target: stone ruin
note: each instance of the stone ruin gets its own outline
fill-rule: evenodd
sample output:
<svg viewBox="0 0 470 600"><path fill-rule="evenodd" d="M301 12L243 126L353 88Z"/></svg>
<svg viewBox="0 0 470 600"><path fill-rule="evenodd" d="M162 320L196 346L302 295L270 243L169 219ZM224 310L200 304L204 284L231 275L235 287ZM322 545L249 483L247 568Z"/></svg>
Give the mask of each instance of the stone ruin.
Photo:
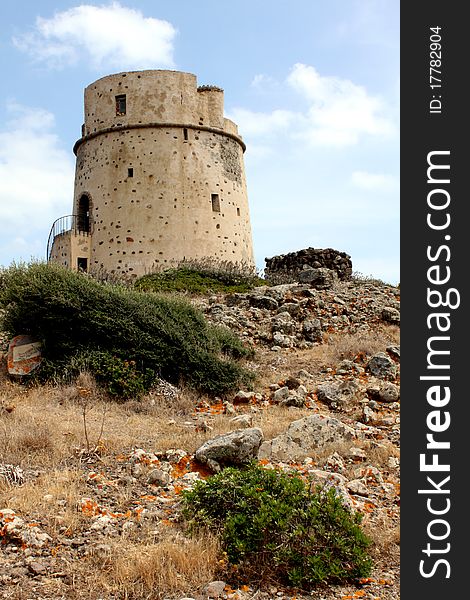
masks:
<svg viewBox="0 0 470 600"><path fill-rule="evenodd" d="M324 249L307 248L299 251L273 257L265 259L266 266L264 272L266 279L274 283L291 283L298 282L305 283L324 278L326 274L326 269L332 275L343 281L350 279L352 275L352 263L351 258L347 253L338 251L330 248Z"/></svg>

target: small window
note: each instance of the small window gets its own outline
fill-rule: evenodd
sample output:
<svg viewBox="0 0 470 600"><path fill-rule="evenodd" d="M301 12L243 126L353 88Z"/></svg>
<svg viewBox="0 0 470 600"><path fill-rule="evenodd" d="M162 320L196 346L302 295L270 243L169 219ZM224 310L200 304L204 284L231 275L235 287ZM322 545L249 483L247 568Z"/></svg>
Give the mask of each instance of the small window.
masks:
<svg viewBox="0 0 470 600"><path fill-rule="evenodd" d="M214 212L220 212L220 203L219 194L211 194L212 210Z"/></svg>
<svg viewBox="0 0 470 600"><path fill-rule="evenodd" d="M115 97L116 103L116 116L119 116L126 115L126 95L124 94L122 95L118 95Z"/></svg>
<svg viewBox="0 0 470 600"><path fill-rule="evenodd" d="M134 176L134 169L130 167L129 169L128 167L128 177L130 178Z"/></svg>
<svg viewBox="0 0 470 600"><path fill-rule="evenodd" d="M237 207L237 216L240 216L240 208Z"/></svg>
<svg viewBox="0 0 470 600"><path fill-rule="evenodd" d="M189 129L185 128L183 130L184 137L184 141L188 141L188 130Z"/></svg>
<svg viewBox="0 0 470 600"><path fill-rule="evenodd" d="M79 271L87 272L87 266L88 260L87 258L79 257L77 259L77 267Z"/></svg>

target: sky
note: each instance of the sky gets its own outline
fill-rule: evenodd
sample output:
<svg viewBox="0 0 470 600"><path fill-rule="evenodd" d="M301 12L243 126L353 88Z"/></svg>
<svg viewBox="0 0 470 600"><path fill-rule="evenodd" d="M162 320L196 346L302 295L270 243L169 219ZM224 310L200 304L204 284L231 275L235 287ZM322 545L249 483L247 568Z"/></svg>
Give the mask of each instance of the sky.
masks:
<svg viewBox="0 0 470 600"><path fill-rule="evenodd" d="M399 266L399 0L165 0L122 0L118 2L42 0L0 3L2 70L0 104L0 266L32 259L44 259L49 231L54 219L72 212L75 159L72 149L83 124L83 88L102 76L127 70L170 69L194 73L200 85L216 85L225 91L225 116L235 121L246 144L245 163L256 266L262 270L265 258L306 248L333 248L351 255L354 271L395 284L400 281Z"/></svg>

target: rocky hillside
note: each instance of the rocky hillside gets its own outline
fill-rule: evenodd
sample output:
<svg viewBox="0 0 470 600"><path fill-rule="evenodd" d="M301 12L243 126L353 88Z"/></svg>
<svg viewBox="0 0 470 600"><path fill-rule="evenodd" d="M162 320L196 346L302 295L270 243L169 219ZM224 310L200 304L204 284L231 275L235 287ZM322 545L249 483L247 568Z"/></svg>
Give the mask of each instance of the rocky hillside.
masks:
<svg viewBox="0 0 470 600"><path fill-rule="evenodd" d="M110 403L85 373L74 385L25 388L3 374L0 383L0 556L0 598L120 600L125 598L182 600L216 598L239 600L303 598L390 600L399 598L399 413L400 403L399 288L372 281L333 282L319 278L315 282L256 288L248 293L199 297L192 300L212 322L230 327L256 350L249 366L258 376L253 387L224 398L209 398L162 382L140 402ZM363 526L373 541L374 570L371 577L346 586L322 586L310 593L284 588L272 581L235 581L231 579L216 540L209 536L188 539L182 531L180 492L227 465L241 464L254 458L267 468L295 472L308 480L336 489L346 507L363 515Z"/></svg>

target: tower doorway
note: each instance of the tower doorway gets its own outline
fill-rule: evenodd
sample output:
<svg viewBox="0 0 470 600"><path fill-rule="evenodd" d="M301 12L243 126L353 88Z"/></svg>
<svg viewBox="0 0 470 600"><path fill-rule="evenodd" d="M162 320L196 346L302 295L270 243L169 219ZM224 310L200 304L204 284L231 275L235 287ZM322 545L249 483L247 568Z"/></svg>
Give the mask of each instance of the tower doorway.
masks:
<svg viewBox="0 0 470 600"><path fill-rule="evenodd" d="M78 232L90 233L90 201L87 195L83 194L80 198L78 204L77 226Z"/></svg>

